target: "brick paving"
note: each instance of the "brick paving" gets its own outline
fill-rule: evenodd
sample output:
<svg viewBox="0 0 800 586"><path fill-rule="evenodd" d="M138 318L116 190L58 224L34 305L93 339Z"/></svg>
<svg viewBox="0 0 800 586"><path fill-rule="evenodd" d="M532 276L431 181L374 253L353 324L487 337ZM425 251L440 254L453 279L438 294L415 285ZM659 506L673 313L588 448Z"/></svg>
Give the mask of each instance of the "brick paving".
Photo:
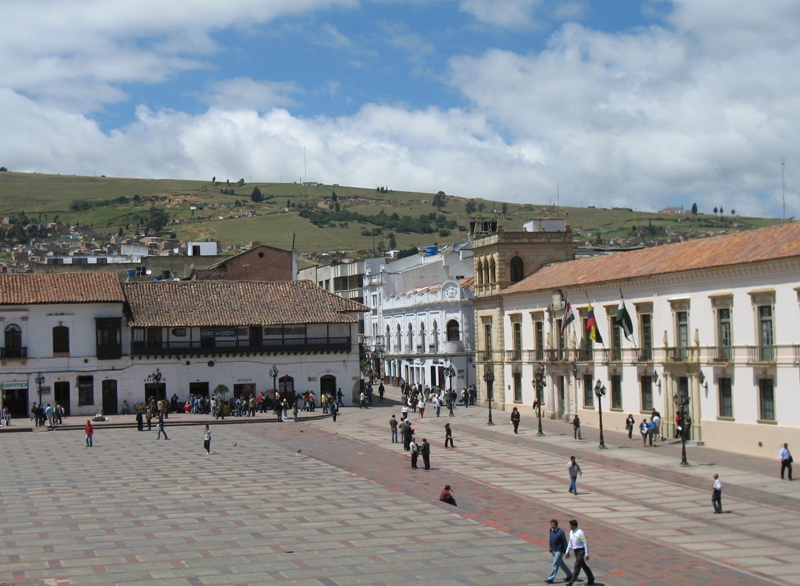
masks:
<svg viewBox="0 0 800 586"><path fill-rule="evenodd" d="M85 448L81 430L0 434L0 583L79 585L152 583L178 585L290 583L304 585L392 584L414 582L437 585L514 585L542 583L550 568L546 542L549 518L578 518L590 541L591 566L600 584L800 584L800 515L795 484L778 480L774 462L691 448L689 469L680 467L675 445L644 449L619 434L606 433L607 450L599 451L594 441L575 442L565 424L545 422L546 437L537 439L533 418L524 412L522 434L514 435L506 421L509 414L495 411L496 427L486 427L486 410L459 408L455 418L410 418L433 445L432 471L412 470L401 444L390 444L387 417L397 410L388 398L384 405L365 410L346 408L336 423L328 419L278 424L263 416L250 426L234 419L213 427L212 455L202 450L202 417L170 418L169 440L156 441L156 433L98 425L94 448ZM567 494L566 458L574 452L584 470L577 497ZM711 515L710 483L715 470L722 478L724 515ZM459 508L437 503L438 493L446 482L455 486ZM456 449L443 450L443 424L452 422Z"/></svg>

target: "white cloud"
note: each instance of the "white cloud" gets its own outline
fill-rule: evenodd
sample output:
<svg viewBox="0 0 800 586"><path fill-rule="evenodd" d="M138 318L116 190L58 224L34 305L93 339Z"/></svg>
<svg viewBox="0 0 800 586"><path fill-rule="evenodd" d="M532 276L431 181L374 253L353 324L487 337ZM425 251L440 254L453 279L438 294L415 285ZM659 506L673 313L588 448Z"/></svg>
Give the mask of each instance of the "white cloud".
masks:
<svg viewBox="0 0 800 586"><path fill-rule="evenodd" d="M478 22L494 26L508 28L520 28L530 26L534 23L533 13L542 0L461 0L460 7L461 11L472 15Z"/></svg>
<svg viewBox="0 0 800 586"><path fill-rule="evenodd" d="M258 82L248 78L239 77L233 79L215 82L210 84L208 93L202 97L203 101L215 108L226 110L252 109L261 112L277 107L292 105L296 102L291 98L291 94L299 92L300 88L293 82Z"/></svg>

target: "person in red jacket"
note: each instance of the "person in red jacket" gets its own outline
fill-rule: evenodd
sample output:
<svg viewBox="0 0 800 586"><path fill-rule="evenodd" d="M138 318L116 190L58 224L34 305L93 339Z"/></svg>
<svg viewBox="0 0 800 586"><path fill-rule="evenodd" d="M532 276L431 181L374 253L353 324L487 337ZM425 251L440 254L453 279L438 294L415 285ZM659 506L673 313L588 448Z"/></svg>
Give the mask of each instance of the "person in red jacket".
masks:
<svg viewBox="0 0 800 586"><path fill-rule="evenodd" d="M92 447L93 443L93 435L94 429L92 424L90 420L87 420L85 428L86 440L86 447Z"/></svg>

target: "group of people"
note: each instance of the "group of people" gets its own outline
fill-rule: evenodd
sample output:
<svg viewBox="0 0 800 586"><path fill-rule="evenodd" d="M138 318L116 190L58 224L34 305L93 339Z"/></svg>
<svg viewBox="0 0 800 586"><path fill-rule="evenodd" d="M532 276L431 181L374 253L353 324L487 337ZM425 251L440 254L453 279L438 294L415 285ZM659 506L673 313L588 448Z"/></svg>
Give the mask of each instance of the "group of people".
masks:
<svg viewBox="0 0 800 586"><path fill-rule="evenodd" d="M658 439L664 439L660 434L661 416L657 410L653 409L649 420L645 417L639 425L639 430L642 437L644 446L653 446ZM626 420L626 429L629 441L631 441L634 427L635 427L635 420L632 414L629 414Z"/></svg>
<svg viewBox="0 0 800 586"><path fill-rule="evenodd" d="M63 424L63 418L65 414L64 408L58 404L52 405L49 403L45 406L34 402L31 409L31 420L35 420L35 426L38 427L46 426L53 427L57 425ZM10 425L10 412L6 419L7 406L3 411L3 417L6 421L6 425Z"/></svg>

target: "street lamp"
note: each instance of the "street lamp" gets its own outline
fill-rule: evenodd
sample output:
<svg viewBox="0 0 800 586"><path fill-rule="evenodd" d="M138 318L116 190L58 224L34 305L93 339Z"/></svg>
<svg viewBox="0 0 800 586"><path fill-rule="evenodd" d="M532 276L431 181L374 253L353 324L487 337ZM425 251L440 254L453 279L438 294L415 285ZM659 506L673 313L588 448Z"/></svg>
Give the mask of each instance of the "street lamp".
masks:
<svg viewBox="0 0 800 586"><path fill-rule="evenodd" d="M484 375L484 379L487 385L487 394L489 410L488 422L487 423L489 426L494 425L492 418L492 401L493 397L492 388L495 377L492 371L487 369Z"/></svg>
<svg viewBox="0 0 800 586"><path fill-rule="evenodd" d="M542 429L541 410L541 401L544 387L546 386L546 380L544 374L544 369L540 364L535 371L535 378L533 382L536 392L536 399L538 422L538 431L537 436L545 436Z"/></svg>
<svg viewBox="0 0 800 586"><path fill-rule="evenodd" d="M268 373L271 377L273 380L273 390L277 393L276 379L279 373L278 369L276 365L273 365L270 369Z"/></svg>
<svg viewBox="0 0 800 586"><path fill-rule="evenodd" d="M42 387L45 382L45 377L40 371L34 379L35 383L37 384L38 394L39 405L41 408L42 400Z"/></svg>
<svg viewBox="0 0 800 586"><path fill-rule="evenodd" d="M688 428L691 423L691 420L686 410L690 402L690 397L687 395L676 393L673 398L675 403L679 410L681 422L681 426L678 428L681 434L682 454L681 465L688 466L688 463L686 453L686 439Z"/></svg>
<svg viewBox="0 0 800 586"><path fill-rule="evenodd" d="M599 448L604 449L606 448L604 441L603 423L602 414L602 398L606 392L606 387L602 384L599 378L594 388L594 392L598 399L599 424L600 432L600 441Z"/></svg>
<svg viewBox="0 0 800 586"><path fill-rule="evenodd" d="M443 373L445 377L449 379L450 383L450 389L452 392L453 388L453 385L452 380L456 373L454 368L453 368L452 364L451 364L444 368Z"/></svg>

